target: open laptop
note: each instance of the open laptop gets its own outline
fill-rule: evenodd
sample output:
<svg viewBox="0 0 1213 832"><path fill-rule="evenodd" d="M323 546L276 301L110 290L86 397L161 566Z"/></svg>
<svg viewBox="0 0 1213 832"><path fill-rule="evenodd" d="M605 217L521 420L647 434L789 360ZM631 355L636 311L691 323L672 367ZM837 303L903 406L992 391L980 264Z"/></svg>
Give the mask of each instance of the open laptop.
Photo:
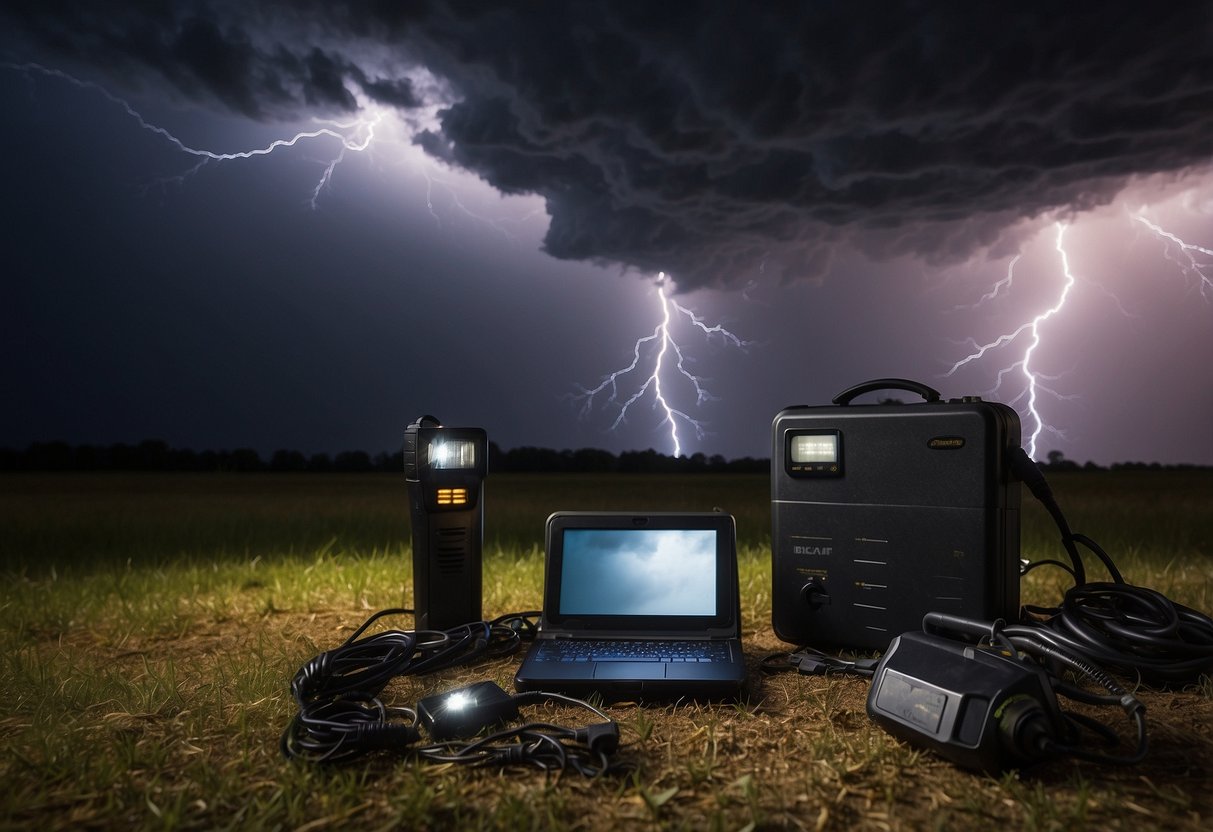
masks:
<svg viewBox="0 0 1213 832"><path fill-rule="evenodd" d="M740 611L734 518L726 513L674 513L556 512L548 518L545 535L546 563L543 612L538 633L514 679L518 691L547 690L578 696L598 694L606 701L625 699L738 699L747 676L740 638Z"/></svg>

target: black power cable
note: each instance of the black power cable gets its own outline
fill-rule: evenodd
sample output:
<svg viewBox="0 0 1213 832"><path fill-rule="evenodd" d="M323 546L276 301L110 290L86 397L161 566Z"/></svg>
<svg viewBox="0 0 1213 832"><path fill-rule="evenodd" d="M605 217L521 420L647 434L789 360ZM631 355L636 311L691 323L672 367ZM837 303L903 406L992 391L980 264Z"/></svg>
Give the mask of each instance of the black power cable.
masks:
<svg viewBox="0 0 1213 832"><path fill-rule="evenodd" d="M1051 642L1048 631L1038 627L991 622L932 612L923 617L923 635L905 634L892 647L878 668L868 712L889 723L891 704L898 701L895 693L875 694L889 684L895 692L897 681L907 672L919 674L918 683L963 712L971 708L997 725L997 741L988 741L984 731L978 736L975 754L972 734L962 741L954 728L940 732L920 721L893 727L962 764L989 766L995 760L999 769L1065 756L1106 764L1129 765L1140 762L1148 752L1145 707L1107 672L1085 658L1070 654ZM1091 705L1120 707L1133 726L1136 736L1135 748L1127 753L1114 753L1121 740L1115 731L1088 716L1062 708L1055 695L1044 695L1046 689L1033 686L1031 674L1020 678L1007 674L1006 662L1040 667L1035 676L1054 694ZM1083 731L1097 735L1107 750L1097 749L1082 741ZM914 665L896 659L907 639ZM1081 688L1068 678L1094 683L1103 693ZM891 722L898 723L896 707Z"/></svg>
<svg viewBox="0 0 1213 832"><path fill-rule="evenodd" d="M376 621L387 616L413 614L409 609L389 609L373 614L339 647L323 652L303 665L290 683L298 711L280 738L280 747L285 757L323 763L345 763L377 751L392 751L434 761L478 766L523 764L551 770L570 768L591 777L621 768L609 758L618 747L618 726L604 712L588 703L559 694L535 692L512 697L487 682L497 693L491 713L476 714L474 701L460 722L472 725L474 733L495 723L502 706L516 717L518 705L557 703L588 709L603 722L576 729L545 723L534 723L497 730L472 740L450 739L423 745L417 709L386 706L378 696L394 677L428 673L512 654L536 633L538 612L517 613L441 631L388 630L363 636ZM462 690L450 692L450 702L468 703Z"/></svg>
<svg viewBox="0 0 1213 832"><path fill-rule="evenodd" d="M1091 538L1072 532L1038 465L1021 448L1011 455L1012 469L1053 517L1071 561L1071 568L1052 560L1029 564L1023 571L1049 563L1069 570L1075 582L1058 607L1024 606L1024 625L1033 628L1040 639L1061 650L1090 659L1098 665L1157 684L1186 684L1213 673L1213 619L1203 613L1173 601L1156 590L1127 583L1108 554ZM1087 582L1080 546L1100 559L1111 577L1111 582Z"/></svg>
<svg viewBox="0 0 1213 832"><path fill-rule="evenodd" d="M533 637L539 612L531 611L506 615L493 620L470 623L448 630L426 631L387 630L361 638L372 624L384 617L414 614L410 609L392 608L373 613L341 646L320 654L306 663L296 674L291 684L292 694L301 707L349 693L377 696L391 679L400 676L424 674L469 663L483 657L495 658L515 653L524 641Z"/></svg>
<svg viewBox="0 0 1213 832"><path fill-rule="evenodd" d="M841 673L870 678L878 662L877 658L845 658L841 656L833 656L808 646L801 646L798 650L771 654L762 659L760 665L762 672L770 674L796 670L803 675L827 675L831 673Z"/></svg>
<svg viewBox="0 0 1213 832"><path fill-rule="evenodd" d="M1137 740L1136 750L1127 756L1089 750L1073 742L1063 742L1055 738L1043 738L1040 743L1042 752L1052 755L1066 755L1100 763L1123 765L1135 764L1144 759L1148 748L1144 706L1107 673L1094 664L1069 654L1040 637L1038 628L1009 626L1002 629L1001 634L1010 645L1047 663L1060 664L1103 687L1108 693L1103 696L1092 694L1060 681L1060 674L1053 674L1055 690L1069 698L1095 705L1118 705L1134 724ZM1086 728L1100 735L1112 746L1117 744L1116 735L1101 725L1077 713L1062 711L1063 715L1074 729Z"/></svg>
<svg viewBox="0 0 1213 832"><path fill-rule="evenodd" d="M619 732L617 724L604 712L590 703L557 693L543 692L528 692L509 697L512 707L550 703L566 705L587 709L604 721L579 728L571 728L544 722L534 722L519 726L506 728L466 741L444 741L414 748L413 753L431 761L476 766L523 764L534 766L546 771L572 769L585 776L594 776L627 769L610 759L619 746Z"/></svg>

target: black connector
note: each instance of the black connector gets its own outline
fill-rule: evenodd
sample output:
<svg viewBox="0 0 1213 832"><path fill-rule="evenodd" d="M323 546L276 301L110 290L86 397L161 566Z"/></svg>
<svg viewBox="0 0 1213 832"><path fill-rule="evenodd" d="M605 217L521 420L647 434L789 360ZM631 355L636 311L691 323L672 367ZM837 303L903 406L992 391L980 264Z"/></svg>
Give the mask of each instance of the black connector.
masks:
<svg viewBox="0 0 1213 832"><path fill-rule="evenodd" d="M583 743L593 752L608 755L612 754L618 749L620 737L618 724L613 721L598 723L589 725L576 731L574 737L578 741Z"/></svg>
<svg viewBox="0 0 1213 832"><path fill-rule="evenodd" d="M518 706L514 699L494 682L484 681L469 686L427 697L419 701L417 707L418 719L433 740L471 737L488 728L494 727L519 719Z"/></svg>

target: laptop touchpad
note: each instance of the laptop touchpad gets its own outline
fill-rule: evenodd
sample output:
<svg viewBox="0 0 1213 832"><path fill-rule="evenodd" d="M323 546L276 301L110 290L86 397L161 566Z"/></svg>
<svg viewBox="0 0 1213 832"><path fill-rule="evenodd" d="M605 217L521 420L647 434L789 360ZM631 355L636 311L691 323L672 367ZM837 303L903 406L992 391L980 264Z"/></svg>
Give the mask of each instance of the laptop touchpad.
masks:
<svg viewBox="0 0 1213 832"><path fill-rule="evenodd" d="M665 664L658 662L644 662L619 661L615 662L596 662L594 672L594 679L660 679L665 678Z"/></svg>
<svg viewBox="0 0 1213 832"><path fill-rule="evenodd" d="M674 663L668 665L668 678L675 679L720 680L727 680L736 677L738 670L737 666L728 662L721 662L699 663L689 662L684 664Z"/></svg>

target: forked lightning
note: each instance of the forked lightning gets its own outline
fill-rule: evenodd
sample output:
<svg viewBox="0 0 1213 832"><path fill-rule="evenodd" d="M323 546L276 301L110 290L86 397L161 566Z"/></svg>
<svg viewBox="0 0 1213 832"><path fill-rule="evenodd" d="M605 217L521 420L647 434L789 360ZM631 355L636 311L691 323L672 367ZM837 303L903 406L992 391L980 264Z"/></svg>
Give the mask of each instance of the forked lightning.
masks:
<svg viewBox="0 0 1213 832"><path fill-rule="evenodd" d="M682 345L671 335L672 310L685 317L707 337L718 335L734 346L745 349L750 344L719 324L709 326L702 319L666 294L667 277L663 271L658 277L656 288L660 320L651 334L638 338L633 347L633 358L630 364L609 374L594 388L581 387L575 398L582 401L582 415L591 412L595 397L609 389L608 402L619 405L619 411L610 429L615 430L624 422L631 406L653 391L653 405L661 414L660 424L668 428L674 457L682 455L682 443L679 436L679 421L694 430L698 438L705 436L703 423L671 404L670 383L679 375L694 389L697 406L713 398L703 386L703 380L688 370ZM651 353L651 370L633 394L620 404L620 379L637 372L645 352ZM675 357L671 368L671 354ZM663 378L668 384L663 388Z"/></svg>

